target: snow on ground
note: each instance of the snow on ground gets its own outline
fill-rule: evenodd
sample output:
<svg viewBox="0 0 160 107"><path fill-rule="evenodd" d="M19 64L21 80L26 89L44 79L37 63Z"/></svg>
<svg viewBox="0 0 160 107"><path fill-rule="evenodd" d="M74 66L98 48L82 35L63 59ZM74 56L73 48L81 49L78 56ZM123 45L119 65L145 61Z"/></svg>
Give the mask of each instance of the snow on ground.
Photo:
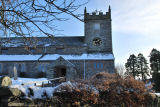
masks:
<svg viewBox="0 0 160 107"><path fill-rule="evenodd" d="M34 99L39 98L45 98L45 96L43 96L44 92L46 92L48 96L48 97L52 97L53 96L53 92L55 88L56 87L45 87L41 88L43 87L38 87L34 86L34 83L38 84L42 84L42 82L46 83L44 82L48 83L48 82L47 78L37 78L39 79L31 78L19 78L16 80L15 81L13 77L11 80L12 80L12 86L11 84L10 88L17 88L23 92L23 94L24 92L26 96L24 97L29 98L28 96L29 92L29 88L31 88L33 90L34 94L34 96L29 97ZM23 84L25 85L22 85Z"/></svg>
<svg viewBox="0 0 160 107"><path fill-rule="evenodd" d="M9 87L13 88L17 88L22 91L25 95L26 98L32 98L34 99L38 98L39 99L46 98L46 96L43 96L46 91L47 95L49 98L53 96L53 94L55 87L42 87L44 88L40 87L26 85L22 86L24 85L13 85ZM29 97L29 88L33 90L34 94L34 95Z"/></svg>
<svg viewBox="0 0 160 107"><path fill-rule="evenodd" d="M37 87L32 84L26 85L22 85L20 84L24 83L28 82L26 83L40 82L44 80L46 80L46 78L35 79L29 78L20 78L17 80L12 79L13 83L10 87L11 88L17 88L22 91L25 95L25 98L31 98L35 99L37 98L39 99L46 98L46 96L43 96L46 91L48 98L52 97L55 89L59 87L60 86L67 84L71 84L69 81L61 84L55 87ZM33 90L34 94L33 96L29 96L29 88Z"/></svg>
<svg viewBox="0 0 160 107"><path fill-rule="evenodd" d="M16 80L13 79L15 78L11 78L12 82L12 86L11 84L10 88L17 88L23 92L24 94L25 92L25 97L28 98L34 98L32 99L41 98L39 99L44 98L45 98L47 97L42 95L46 92L48 97L49 97L49 98L53 96L53 93L56 88L60 86L52 87L38 87L34 86L34 84L35 82L38 86L38 84L42 84L42 82L47 83L48 83L48 82L47 78L37 78L39 79L31 78L19 78ZM29 94L28 96L29 92L29 88L33 90L34 94L34 96L27 97L29 96ZM63 83L59 86L67 84L72 84L69 82L65 82L67 83ZM23 84L25 85L22 85Z"/></svg>
<svg viewBox="0 0 160 107"><path fill-rule="evenodd" d="M41 85L42 81L46 81L48 84L48 82L47 78L41 78L37 79L29 78L18 78L18 80L14 80L14 78L12 78L12 86L11 84L10 88L17 88L22 91L25 95L25 98L40 99L46 98L46 96L44 96L45 91L46 93L48 98L51 98L52 97L54 92L62 92L67 90L63 90L63 86L69 86L69 88L70 92L77 88L81 90L81 89L85 89L93 91L94 93L98 93L98 91L95 87L87 85L84 85L81 87L78 86L78 83L75 82L73 83L69 81L62 83L59 85L55 87L38 87L34 86L35 81L36 83L40 83ZM30 94L30 89L32 89L34 93L34 95L32 96L28 96L30 95L29 92ZM22 85L22 84L26 84L27 85Z"/></svg>
<svg viewBox="0 0 160 107"><path fill-rule="evenodd" d="M19 76L17 80L14 80L14 78L10 79L12 80L12 85L16 85L27 84L28 83L29 84L33 84L34 86L34 83L42 83L42 81L48 82L47 78L37 78L39 79L31 78L19 78Z"/></svg>
<svg viewBox="0 0 160 107"><path fill-rule="evenodd" d="M160 93L154 93L159 97L160 97Z"/></svg>

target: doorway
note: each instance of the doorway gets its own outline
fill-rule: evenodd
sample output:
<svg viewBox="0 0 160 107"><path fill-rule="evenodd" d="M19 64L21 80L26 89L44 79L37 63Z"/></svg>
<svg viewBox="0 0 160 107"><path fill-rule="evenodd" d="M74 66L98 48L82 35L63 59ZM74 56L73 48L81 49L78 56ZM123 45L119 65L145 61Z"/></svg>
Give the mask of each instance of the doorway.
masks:
<svg viewBox="0 0 160 107"><path fill-rule="evenodd" d="M56 68L55 66L54 77L54 78L65 77L66 75L66 67L64 66L57 66Z"/></svg>
<svg viewBox="0 0 160 107"><path fill-rule="evenodd" d="M57 66L56 68L55 66L54 77L54 78L58 78L63 77L65 78L58 79L54 81L55 85L59 84L66 81L66 67L64 66Z"/></svg>

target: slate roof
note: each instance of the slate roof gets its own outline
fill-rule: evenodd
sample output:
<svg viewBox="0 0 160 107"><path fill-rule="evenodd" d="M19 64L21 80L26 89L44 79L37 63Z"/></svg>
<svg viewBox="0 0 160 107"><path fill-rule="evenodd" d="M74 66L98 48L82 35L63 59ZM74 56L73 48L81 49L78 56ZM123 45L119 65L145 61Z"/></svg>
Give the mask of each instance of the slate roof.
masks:
<svg viewBox="0 0 160 107"><path fill-rule="evenodd" d="M70 46L85 46L84 41L83 43L84 37L85 36L75 36L73 37L56 37L52 38L46 37L39 37L33 38L29 37L25 39L21 37L17 37L5 38L0 38L0 43L2 47L18 47L26 45L29 46L63 46L63 45L67 46L65 45Z"/></svg>

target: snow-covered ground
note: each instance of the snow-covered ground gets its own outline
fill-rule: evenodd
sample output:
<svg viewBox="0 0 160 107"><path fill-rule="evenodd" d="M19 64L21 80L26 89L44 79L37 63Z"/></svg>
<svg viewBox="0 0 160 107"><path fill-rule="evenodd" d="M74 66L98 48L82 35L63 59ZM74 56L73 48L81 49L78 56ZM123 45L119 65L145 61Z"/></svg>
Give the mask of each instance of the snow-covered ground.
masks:
<svg viewBox="0 0 160 107"><path fill-rule="evenodd" d="M28 83L30 80L21 78L22 79L17 80L19 81L14 81L14 85L11 85L10 88L17 88L22 91L25 95L25 98L37 99L41 99L46 98L46 96L44 96L44 93L48 94L47 95L47 98L51 98L52 97L54 92L55 92L55 89L59 89L60 90L56 90L59 92L64 91L58 88L65 85L69 85L71 89L72 87L73 89L73 85L70 81L62 83L59 85L55 87L37 87L33 85L29 84L30 85L21 85L21 83L24 83L25 79ZM32 89L34 94L33 96L28 96L30 95L29 92L30 94L30 89ZM34 79L30 79L33 80L40 81L44 79L44 78L42 79L36 79L38 80ZM20 81L20 83L17 82Z"/></svg>
<svg viewBox="0 0 160 107"><path fill-rule="evenodd" d="M25 98L40 99L46 98L46 96L44 96L44 93L47 94L48 99L49 98L53 96L54 92L62 92L67 90L64 89L63 91L63 86L65 86L69 87L69 90L67 91L73 91L74 89L78 89L77 88L81 90L81 88L84 89L90 90L94 92L94 93L98 93L98 91L95 87L86 85L82 85L84 86L78 88L78 84L79 83L73 83L69 81L62 83L59 85L55 87L38 87L34 86L35 81L36 83L40 83L41 85L42 81L43 81L47 82L48 84L48 82L47 78L41 78L37 79L29 78L18 78L18 80L14 80L12 77L12 86L11 84L10 88L17 88L22 91L25 95ZM30 89L32 89L34 94L33 96L30 96ZM22 85L23 84L25 85Z"/></svg>
<svg viewBox="0 0 160 107"><path fill-rule="evenodd" d="M52 97L55 89L63 85L70 85L70 87L72 87L72 83L69 81L61 84L55 87L38 87L34 86L34 83L38 84L36 85L41 85L43 81L43 83L48 83L48 82L47 78L41 78L37 79L33 78L19 78L16 80L13 79L15 78L11 78L12 82L12 86L11 84L10 88L17 88L22 91L25 95L26 98L34 98L32 99L40 98L38 99L46 98L46 96L43 96L45 92L46 92L46 93L49 98ZM29 96L29 91L30 93L29 89L32 89L34 94L33 96ZM25 85L22 85L23 84Z"/></svg>
<svg viewBox="0 0 160 107"><path fill-rule="evenodd" d="M160 97L160 93L154 93L159 97Z"/></svg>
<svg viewBox="0 0 160 107"><path fill-rule="evenodd" d="M46 83L48 82L47 78L37 78L39 79L31 78L19 78L19 76L17 80L14 80L14 78L10 79L12 80L12 85L18 85L25 84L34 85L34 83L41 84L43 80L45 84Z"/></svg>
<svg viewBox="0 0 160 107"><path fill-rule="evenodd" d="M56 87L45 87L41 88L43 87L38 87L34 86L34 82L35 83L38 85L42 84L42 82L44 83L48 83L48 82L47 78L37 78L39 79L31 78L19 78L16 80L15 81L13 77L11 80L12 80L12 86L11 84L10 88L17 88L21 90L26 96L24 97L28 98L29 90L30 87L33 91L34 92L34 96L29 97L34 99L37 98L42 98L44 97L45 99L45 96L43 96L44 92L46 92L48 96L48 97L52 97L53 96L53 92L55 88ZM22 85L23 84L25 85Z"/></svg>
<svg viewBox="0 0 160 107"><path fill-rule="evenodd" d="M13 88L17 88L22 91L25 95L25 98L30 98L37 99L35 98L41 99L42 98L46 98L46 96L43 96L45 92L46 92L46 93L49 98L53 96L53 93L56 87L42 87L44 88L40 87L33 86L27 85L22 86L24 85L13 85L9 87ZM34 95L33 96L29 96L29 91L30 93L29 88L33 90Z"/></svg>

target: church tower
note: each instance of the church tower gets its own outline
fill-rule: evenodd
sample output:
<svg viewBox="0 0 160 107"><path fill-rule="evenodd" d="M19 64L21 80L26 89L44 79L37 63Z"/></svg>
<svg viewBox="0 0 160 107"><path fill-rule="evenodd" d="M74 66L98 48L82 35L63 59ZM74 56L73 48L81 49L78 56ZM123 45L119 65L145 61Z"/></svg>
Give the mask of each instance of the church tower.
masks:
<svg viewBox="0 0 160 107"><path fill-rule="evenodd" d="M88 46L88 53L99 53L97 52L104 53L113 53L112 50L112 36L111 19L111 9L109 5L108 13L107 11L104 15L102 12L94 12L90 14L86 12L88 11L86 9L85 7L84 14L85 30L85 42Z"/></svg>

